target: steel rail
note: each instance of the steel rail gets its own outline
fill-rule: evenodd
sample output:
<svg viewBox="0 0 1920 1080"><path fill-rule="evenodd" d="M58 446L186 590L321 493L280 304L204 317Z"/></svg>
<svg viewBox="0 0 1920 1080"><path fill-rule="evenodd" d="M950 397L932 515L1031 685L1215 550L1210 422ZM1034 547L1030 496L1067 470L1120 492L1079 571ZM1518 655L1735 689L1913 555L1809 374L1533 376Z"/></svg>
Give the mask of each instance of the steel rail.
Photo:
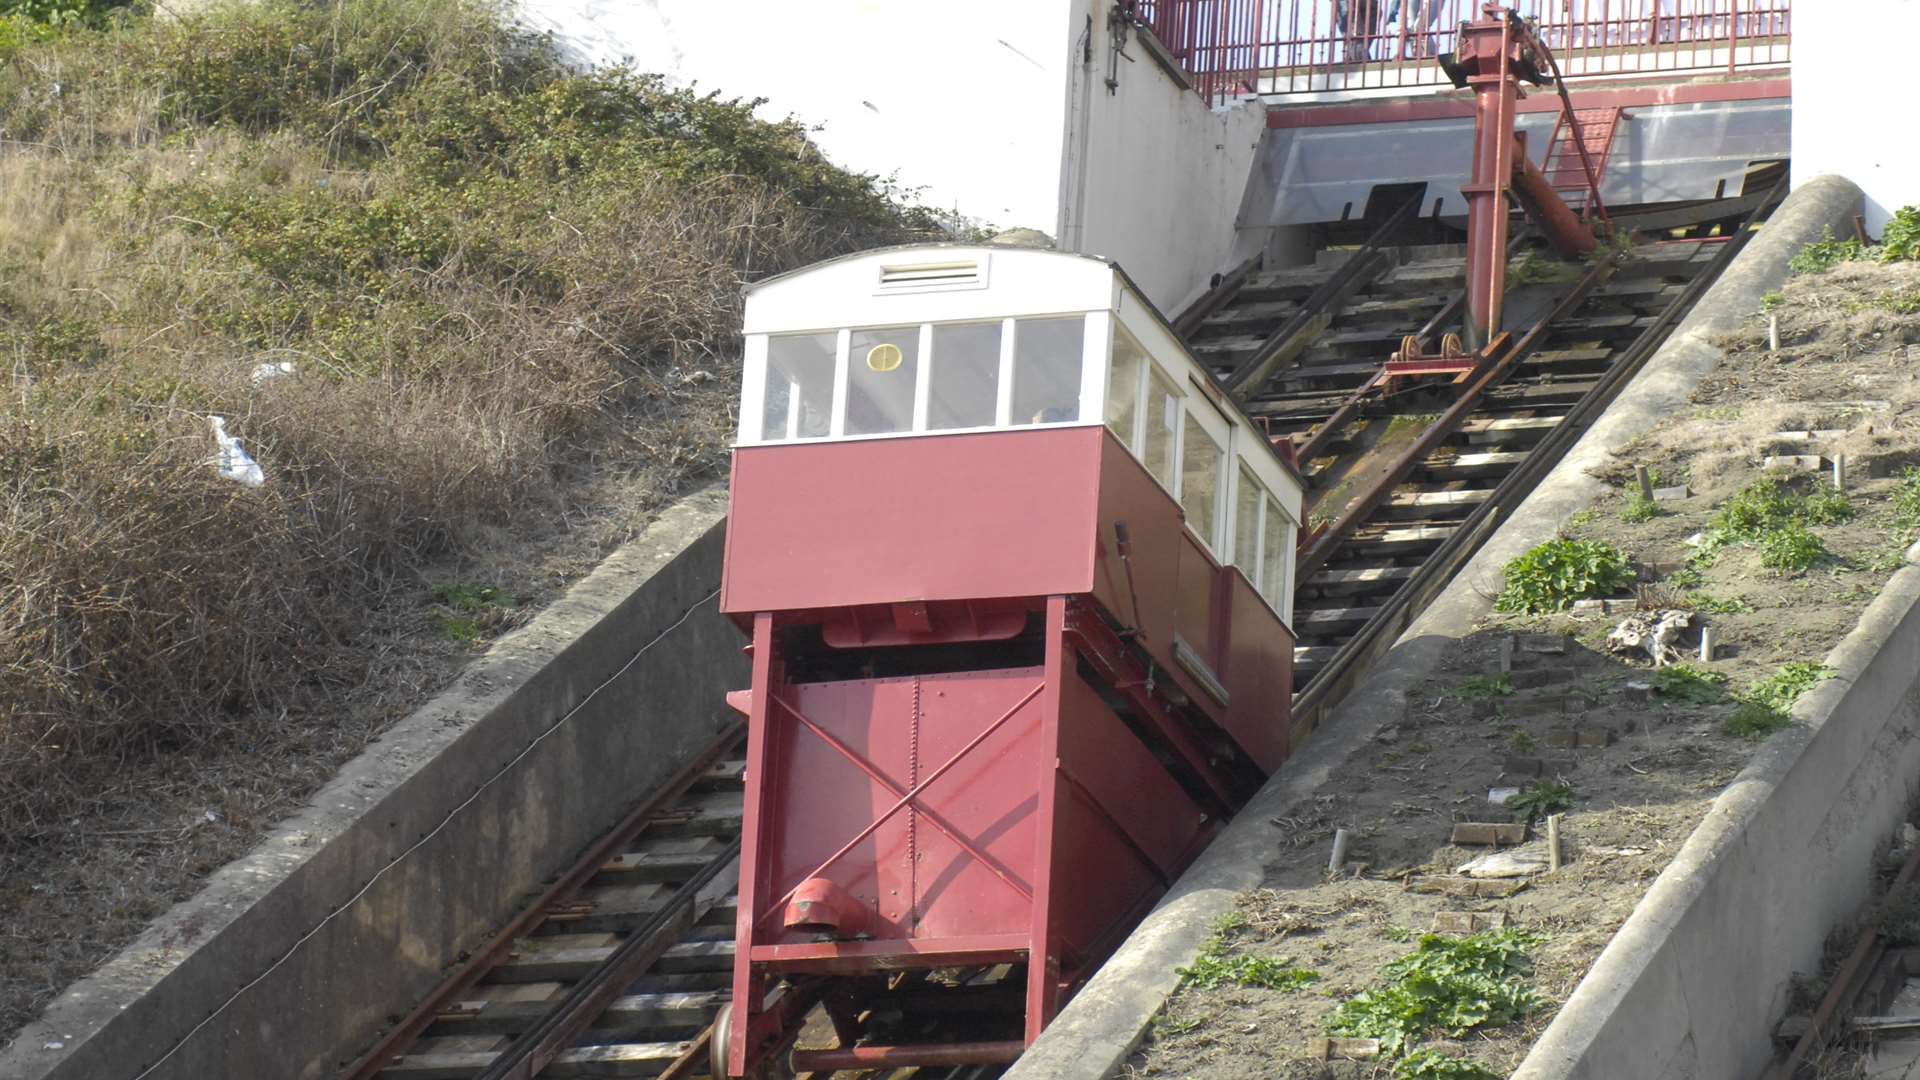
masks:
<svg viewBox="0 0 1920 1080"><path fill-rule="evenodd" d="M1349 424L1358 418L1365 406L1375 397L1368 382L1352 393L1330 416L1314 429L1308 439L1296 450L1296 460L1304 466L1313 459ZM1423 348L1429 347L1447 326L1460 319L1468 300L1467 292L1463 289L1454 294L1414 335ZM1509 242L1506 254L1509 262L1530 235L1528 230L1520 230Z"/></svg>
<svg viewBox="0 0 1920 1080"><path fill-rule="evenodd" d="M732 886L721 879L724 871L737 867L742 841L737 837L677 889L664 907L618 945L610 956L571 990L548 1014L513 1041L474 1080L532 1080L582 1033L641 975L706 913Z"/></svg>
<svg viewBox="0 0 1920 1080"><path fill-rule="evenodd" d="M1348 297L1387 269L1389 261L1382 249L1419 207L1424 197L1412 198L1387 217L1344 264L1303 301L1293 317L1222 381L1222 387L1240 401L1260 387L1282 363L1297 357L1331 322Z"/></svg>
<svg viewBox="0 0 1920 1080"><path fill-rule="evenodd" d="M1261 267L1264 253L1256 253L1222 276L1218 277L1210 288L1169 323L1174 333L1183 340L1191 336L1207 318L1229 302L1237 293L1250 275Z"/></svg>
<svg viewBox="0 0 1920 1080"><path fill-rule="evenodd" d="M697 753L694 758L589 848L575 864L494 935L489 942L434 989L348 1071L342 1074L343 1080L373 1080L425 1032L430 1025L511 951L514 944L545 922L554 907L580 890L616 852L665 812L741 740L746 727L744 720L730 725L727 730Z"/></svg>
<svg viewBox="0 0 1920 1080"><path fill-rule="evenodd" d="M1403 583L1358 632L1346 640L1293 703L1295 731L1311 730L1318 716L1336 705L1365 671L1365 665L1396 638L1409 610L1429 599L1474 554L1494 526L1504 521L1638 371L1644 366L1677 323L1721 274L1753 234L1756 221L1784 195L1784 179L1771 189L1768 198L1750 210L1737 233L1724 244L1713 259L1664 310L1531 452L1421 565L1416 574ZM1295 577L1304 585L1306 576Z"/></svg>
<svg viewBox="0 0 1920 1080"><path fill-rule="evenodd" d="M1333 554L1426 456L1456 429L1477 406L1482 397L1539 347L1553 324L1566 317L1584 303L1589 293L1610 277L1619 263L1619 253L1610 250L1588 271L1540 322L1493 360L1483 363L1451 406L1399 455L1383 474L1313 544L1297 561L1295 581L1304 582L1331 560Z"/></svg>

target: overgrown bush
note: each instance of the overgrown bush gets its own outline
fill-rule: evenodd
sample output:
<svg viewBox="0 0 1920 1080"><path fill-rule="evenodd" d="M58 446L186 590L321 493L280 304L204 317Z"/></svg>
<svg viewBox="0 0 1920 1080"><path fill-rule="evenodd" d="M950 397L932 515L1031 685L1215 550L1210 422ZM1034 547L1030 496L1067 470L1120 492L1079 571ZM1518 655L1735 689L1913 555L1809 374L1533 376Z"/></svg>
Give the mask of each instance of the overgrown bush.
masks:
<svg viewBox="0 0 1920 1080"><path fill-rule="evenodd" d="M1498 611L1531 614L1559 611L1570 607L1574 600L1604 596L1632 584L1634 577L1625 554L1605 542L1560 538L1541 544L1508 562L1504 569L1504 585L1495 603Z"/></svg>
<svg viewBox="0 0 1920 1080"><path fill-rule="evenodd" d="M335 723L340 695L361 682L421 572L504 536L531 537L593 496L594 484L621 477L644 506L718 473L733 425L741 284L836 254L931 235L936 222L882 182L826 163L797 122L756 119L753 103L676 89L633 71L571 72L543 39L516 32L493 6L472 0L264 0L162 18L47 18L59 28L0 40L0 121L10 145L0 164L0 340L11 376L0 404L0 681L10 710L0 717L0 828L7 836L63 816L104 771L183 748L244 746L287 725ZM207 414L225 415L267 472L266 486L242 489L210 470ZM295 371L255 386L250 371L284 361ZM10 10L68 9L75 0L36 0ZM452 610L445 619L480 628L476 615Z"/></svg>

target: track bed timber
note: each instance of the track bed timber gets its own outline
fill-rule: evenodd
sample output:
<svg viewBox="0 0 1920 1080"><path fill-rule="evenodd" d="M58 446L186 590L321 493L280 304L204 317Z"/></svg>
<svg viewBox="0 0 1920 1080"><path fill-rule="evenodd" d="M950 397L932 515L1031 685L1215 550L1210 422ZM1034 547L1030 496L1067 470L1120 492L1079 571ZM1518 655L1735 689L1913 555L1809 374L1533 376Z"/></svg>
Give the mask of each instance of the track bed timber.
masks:
<svg viewBox="0 0 1920 1080"><path fill-rule="evenodd" d="M734 952L738 842L742 827L745 762L744 733L737 730L713 746L639 812L609 834L490 947L456 973L404 1023L344 1076L359 1080L471 1080L484 1077L707 1077L711 1026L730 996ZM554 1032L551 1026L564 1009L577 1016L578 1033ZM580 999L610 977L618 979L590 1003Z"/></svg>
<svg viewBox="0 0 1920 1080"><path fill-rule="evenodd" d="M1325 564L1295 585L1295 691L1303 691L1342 648L1540 445L1642 335L1659 332L1660 315L1684 297L1695 277L1714 265L1723 238L1643 244L1624 253L1615 272L1572 311L1550 325L1545 340L1365 518ZM1460 294L1465 250L1455 245L1400 248L1394 265L1350 297L1299 358L1239 393L1250 415L1268 422L1272 436L1301 442L1377 373L1405 336L1418 334ZM1410 443L1451 401L1446 382L1430 381L1374 402L1300 467L1309 480L1308 527L1331 518L1397 443ZM1297 315L1311 295L1338 270L1347 252L1325 251L1314 265L1252 273L1233 296L1190 332L1188 346L1224 380L1253 359L1264 342ZM1586 270L1580 264L1547 264L1537 280L1509 288L1505 320L1516 338L1548 312Z"/></svg>

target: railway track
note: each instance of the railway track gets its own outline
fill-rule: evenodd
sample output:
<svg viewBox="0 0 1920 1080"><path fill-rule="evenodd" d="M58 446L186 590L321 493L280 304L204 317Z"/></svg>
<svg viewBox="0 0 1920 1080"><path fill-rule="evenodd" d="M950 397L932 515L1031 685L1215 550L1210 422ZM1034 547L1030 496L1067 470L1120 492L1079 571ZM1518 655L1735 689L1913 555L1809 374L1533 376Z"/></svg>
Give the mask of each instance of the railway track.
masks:
<svg viewBox="0 0 1920 1080"><path fill-rule="evenodd" d="M540 1076L634 1076L680 1078L707 1076L713 1022L730 997L745 764L744 731L735 726L597 843L562 877L343 1075L354 1080L499 1080Z"/></svg>
<svg viewBox="0 0 1920 1080"><path fill-rule="evenodd" d="M1583 265L1530 260L1506 301L1518 355L1505 375L1490 378L1475 400L1455 408L1469 383L1428 380L1357 403L1356 393L1381 371L1381 362L1411 336L1431 351L1459 322L1465 249L1447 244L1394 248L1384 242L1397 223L1390 219L1361 248L1323 252L1314 266L1245 273L1203 301L1205 316L1176 322L1189 344L1275 436L1302 449L1300 465L1311 486L1294 612L1296 732L1303 730L1348 687L1572 443L1724 268L1770 200L1740 202L1749 218L1713 237L1641 244Z"/></svg>

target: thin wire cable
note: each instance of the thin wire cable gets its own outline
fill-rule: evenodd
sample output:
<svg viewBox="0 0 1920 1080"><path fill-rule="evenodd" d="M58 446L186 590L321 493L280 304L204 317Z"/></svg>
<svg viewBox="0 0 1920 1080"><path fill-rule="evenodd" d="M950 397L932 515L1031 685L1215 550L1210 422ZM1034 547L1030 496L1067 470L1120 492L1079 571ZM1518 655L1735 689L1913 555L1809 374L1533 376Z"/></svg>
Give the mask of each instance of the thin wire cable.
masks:
<svg viewBox="0 0 1920 1080"><path fill-rule="evenodd" d="M570 720L608 686L622 677L650 650L682 625L697 611L715 598L721 589L717 588L690 607L673 623L636 651L621 667L591 690L575 705L532 740L528 745L488 778L465 799L450 810L434 828L385 864L354 894L331 911L313 927L302 935L277 959L258 975L237 989L211 1013L180 1038L157 1060L134 1076L131 1080L143 1080L163 1065L200 1031L215 1020L238 999L281 967L309 940L362 898L392 868L433 839L458 815L494 783L511 770L547 738Z"/></svg>

